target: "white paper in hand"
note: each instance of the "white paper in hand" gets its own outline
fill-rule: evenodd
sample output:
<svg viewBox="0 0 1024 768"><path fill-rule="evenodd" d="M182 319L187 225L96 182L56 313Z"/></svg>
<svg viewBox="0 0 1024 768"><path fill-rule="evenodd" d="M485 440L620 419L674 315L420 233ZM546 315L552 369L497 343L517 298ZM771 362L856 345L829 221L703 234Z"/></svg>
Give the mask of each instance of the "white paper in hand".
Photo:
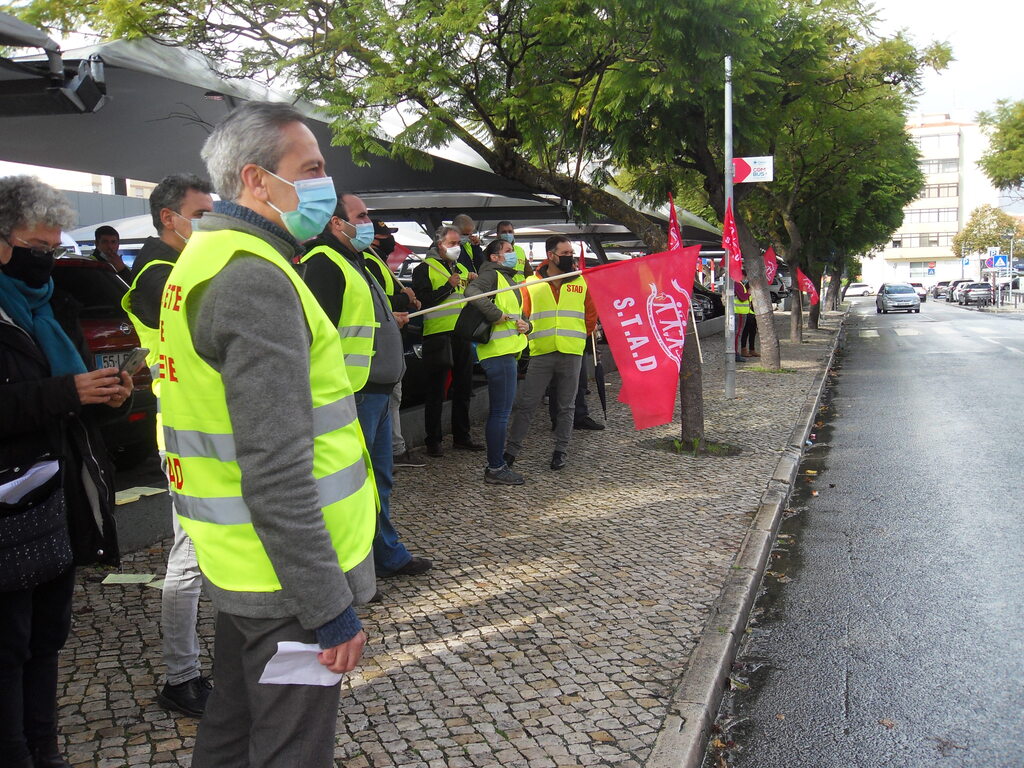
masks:
<svg viewBox="0 0 1024 768"><path fill-rule="evenodd" d="M267 664L259 680L260 684L333 686L338 683L344 675L331 671L319 662L317 657L321 649L317 644L309 644L292 641L281 641L275 654Z"/></svg>

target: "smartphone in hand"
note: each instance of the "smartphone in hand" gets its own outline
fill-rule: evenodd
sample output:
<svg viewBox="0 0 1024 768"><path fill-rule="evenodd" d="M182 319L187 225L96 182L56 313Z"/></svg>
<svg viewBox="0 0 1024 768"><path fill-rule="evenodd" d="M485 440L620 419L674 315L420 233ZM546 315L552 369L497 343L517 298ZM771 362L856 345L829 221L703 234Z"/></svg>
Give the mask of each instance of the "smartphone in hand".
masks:
<svg viewBox="0 0 1024 768"><path fill-rule="evenodd" d="M148 354L150 350L146 348L135 348L122 363L118 372L127 372L130 376L134 376L145 363Z"/></svg>

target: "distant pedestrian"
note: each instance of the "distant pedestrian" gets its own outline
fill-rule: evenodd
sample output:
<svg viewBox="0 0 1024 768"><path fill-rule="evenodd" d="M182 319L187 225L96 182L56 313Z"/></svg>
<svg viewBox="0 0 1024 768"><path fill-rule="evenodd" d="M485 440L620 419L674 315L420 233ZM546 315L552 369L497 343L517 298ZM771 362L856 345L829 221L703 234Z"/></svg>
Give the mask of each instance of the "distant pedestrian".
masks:
<svg viewBox="0 0 1024 768"><path fill-rule="evenodd" d="M127 283L130 282L130 269L125 263L119 251L120 241L120 235L114 227L107 225L102 225L94 231L95 248L92 254L94 259L110 264L121 279Z"/></svg>

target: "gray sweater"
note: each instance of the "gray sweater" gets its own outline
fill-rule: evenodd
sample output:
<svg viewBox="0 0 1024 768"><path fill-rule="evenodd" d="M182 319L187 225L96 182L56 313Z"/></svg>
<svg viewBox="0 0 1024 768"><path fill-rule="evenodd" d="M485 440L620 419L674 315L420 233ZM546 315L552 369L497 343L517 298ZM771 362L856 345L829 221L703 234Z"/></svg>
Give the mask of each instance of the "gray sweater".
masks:
<svg viewBox="0 0 1024 768"><path fill-rule="evenodd" d="M342 572L324 524L313 474L313 440L312 399L309 381L309 348L311 337L295 287L281 269L258 256L237 256L204 287L197 289L190 304L188 320L196 352L222 375L242 474L242 492L256 531L274 567L283 589L272 593L226 591L206 582L216 609L250 618L297 618L304 628L316 630L321 646L332 647L354 635L360 625L350 606L368 601L376 589L372 554L348 573ZM270 243L290 262L297 246L246 220L216 212L202 217L200 231L231 229L255 235ZM218 203L214 210L231 210L232 204Z"/></svg>

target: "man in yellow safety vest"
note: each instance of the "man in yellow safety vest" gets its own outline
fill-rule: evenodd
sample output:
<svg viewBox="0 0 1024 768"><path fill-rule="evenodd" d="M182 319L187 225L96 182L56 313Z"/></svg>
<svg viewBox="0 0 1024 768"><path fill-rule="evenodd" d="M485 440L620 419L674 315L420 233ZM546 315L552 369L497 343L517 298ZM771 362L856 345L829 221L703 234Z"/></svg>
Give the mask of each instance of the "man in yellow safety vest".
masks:
<svg viewBox="0 0 1024 768"><path fill-rule="evenodd" d="M341 676L356 667L367 639L353 605L369 600L376 588L371 548L376 524L376 494L368 453L361 433L338 332L292 266L303 242L321 232L334 212L337 197L315 137L295 107L281 103L248 102L229 113L208 138L201 153L220 199L200 222L168 278L162 299L160 356L161 400L169 481L179 521L193 542L207 591L217 611L214 657L215 684L197 733L192 768L249 765L256 754L264 768L328 768L332 765ZM281 657L280 643L287 643L308 660L301 670Z"/></svg>
<svg viewBox="0 0 1024 768"><path fill-rule="evenodd" d="M496 227L496 233L499 238L513 245L514 251L516 255L516 264L514 270L513 283L520 283L524 281L529 277L533 275L533 269L522 246L516 243L514 226L511 221L504 220L499 222Z"/></svg>
<svg viewBox="0 0 1024 768"><path fill-rule="evenodd" d="M540 403L550 383L555 383L558 407L554 433L555 443L550 465L553 470L564 469L573 426L576 394L587 337L595 331L597 314L582 275L575 275L566 279L543 282L532 280L523 284L523 317L530 320L532 327L529 337L530 361L525 379L518 390L506 446L505 462L511 466L520 453L534 412ZM573 272L575 268L573 246L565 236L555 235L547 239L545 246L548 259L537 271L536 277L545 278Z"/></svg>
<svg viewBox="0 0 1024 768"><path fill-rule="evenodd" d="M192 222L212 210L212 186L194 174L166 176L152 191L149 200L152 219L159 236L145 240L132 267L130 289L122 301L138 333L141 345L150 350L147 361L154 369L160 353L159 316L162 296L169 274L192 234ZM156 698L161 705L194 717L202 716L211 687L207 678L201 675L199 660L200 649L196 626L202 579L193 544L178 522L172 506L171 510L174 538L168 557L161 602L161 629L163 637L163 657L168 679ZM157 416L157 444L163 458L162 420ZM153 392L159 399L159 379L154 376Z"/></svg>

